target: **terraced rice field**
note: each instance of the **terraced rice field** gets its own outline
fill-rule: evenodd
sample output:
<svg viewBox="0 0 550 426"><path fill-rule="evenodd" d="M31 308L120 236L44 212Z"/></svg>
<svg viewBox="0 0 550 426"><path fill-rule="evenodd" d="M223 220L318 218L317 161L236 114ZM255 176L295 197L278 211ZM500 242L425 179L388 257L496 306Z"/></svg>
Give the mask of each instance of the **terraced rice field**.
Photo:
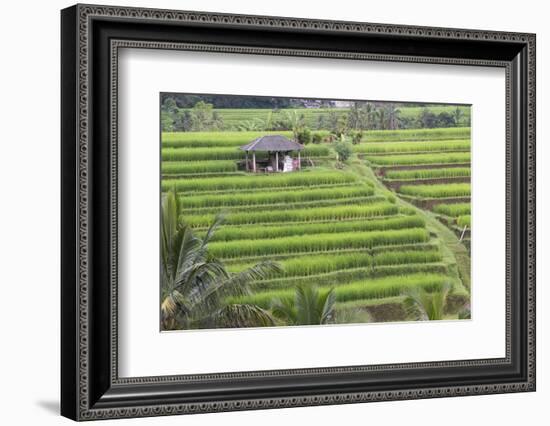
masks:
<svg viewBox="0 0 550 426"><path fill-rule="evenodd" d="M470 137L468 128L462 128L460 133L453 133L460 139L436 139L420 141L408 141L405 136L400 142L384 142L360 144L355 150L367 163L377 171L377 175L382 182L402 199L432 212L461 238L465 245L469 247L469 237L471 227L470 214L470 201L471 197L470 178L471 173L470 162ZM459 129L448 129L452 132ZM425 135L427 139L431 135Z"/></svg>
<svg viewBox="0 0 550 426"><path fill-rule="evenodd" d="M235 164L245 156L237 148L258 136L251 132L187 133L166 133L162 135L162 191L177 189L182 207L182 219L201 236L218 214L223 211L226 219L209 246L210 253L223 261L230 271L238 272L262 260L270 259L280 263L282 270L252 284L252 293L233 300L242 303L252 303L268 308L275 299L293 295L296 284L312 284L324 289L335 288L337 303L336 316L349 318L345 322L363 321L367 316L370 321L394 321L406 319L402 304L404 291L413 288L437 289L446 283L453 284L452 297L464 303L469 299L468 291L456 270L456 261L438 236L433 234L423 213L399 201L366 172L365 164L386 172L379 179L413 182L420 179L469 179L469 167L443 167L426 170L380 169L388 164L449 164L457 156L455 163L467 163L469 159L469 142L464 129L434 129L383 133L379 131L365 132L364 141L354 148L361 158L340 169L335 167L331 144L309 145L304 156L313 158L313 166L290 173L256 174L240 171ZM436 185L402 185L396 196L413 198L440 197L442 207L451 195L469 196L469 185L463 182L455 184L450 182ZM464 209L457 216L463 224L469 212ZM410 137L410 142L395 142L399 137ZM411 156L421 161L409 163ZM414 154L418 149L429 154ZM408 152L401 157L393 153Z"/></svg>

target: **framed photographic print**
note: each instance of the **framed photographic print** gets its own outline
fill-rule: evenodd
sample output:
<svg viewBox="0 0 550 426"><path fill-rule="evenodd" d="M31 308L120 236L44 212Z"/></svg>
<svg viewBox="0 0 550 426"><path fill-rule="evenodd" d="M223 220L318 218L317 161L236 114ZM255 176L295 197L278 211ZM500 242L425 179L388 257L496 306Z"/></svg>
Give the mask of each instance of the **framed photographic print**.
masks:
<svg viewBox="0 0 550 426"><path fill-rule="evenodd" d="M148 416L528 391L535 391L535 36L530 34L83 5L62 10L62 414L76 420Z"/></svg>

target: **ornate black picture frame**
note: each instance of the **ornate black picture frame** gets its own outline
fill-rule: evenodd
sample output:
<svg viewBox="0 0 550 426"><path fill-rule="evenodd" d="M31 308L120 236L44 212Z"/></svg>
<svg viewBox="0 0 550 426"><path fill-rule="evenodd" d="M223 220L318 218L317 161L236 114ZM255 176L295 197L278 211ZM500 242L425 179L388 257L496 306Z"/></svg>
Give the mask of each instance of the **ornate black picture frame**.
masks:
<svg viewBox="0 0 550 426"><path fill-rule="evenodd" d="M62 170L62 268L61 301L62 339L61 414L75 420L84 420L240 410L529 391L535 391L535 35L517 33L346 22L83 5L76 5L61 12L62 88L61 150ZM421 363L375 365L179 376L119 378L117 351L117 126L117 54L120 47L188 50L350 59L500 67L506 70L507 175L506 250L506 354L505 358Z"/></svg>

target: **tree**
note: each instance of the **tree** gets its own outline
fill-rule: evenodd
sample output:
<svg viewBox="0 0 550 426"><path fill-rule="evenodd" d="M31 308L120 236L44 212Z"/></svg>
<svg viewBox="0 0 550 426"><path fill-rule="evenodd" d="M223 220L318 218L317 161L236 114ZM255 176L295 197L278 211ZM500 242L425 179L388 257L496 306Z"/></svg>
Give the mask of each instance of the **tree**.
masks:
<svg viewBox="0 0 550 426"><path fill-rule="evenodd" d="M452 127L456 126L456 122L454 116L448 112L442 111L437 116L437 121L436 126L439 127L445 128L446 127Z"/></svg>
<svg viewBox="0 0 550 426"><path fill-rule="evenodd" d="M399 128L399 116L400 110L396 107L394 103L383 104L383 107L379 108L377 112L376 116L379 122L378 128L382 130L395 130Z"/></svg>
<svg viewBox="0 0 550 426"><path fill-rule="evenodd" d="M254 119L242 121L240 122L235 126L236 130L241 131L262 131L266 129L266 125L264 121L260 118L254 118Z"/></svg>
<svg viewBox="0 0 550 426"><path fill-rule="evenodd" d="M213 105L206 103L203 101L198 101L194 106L191 111L191 127L192 131L207 131L216 130L220 129L223 125L223 121L220 115L213 111Z"/></svg>
<svg viewBox="0 0 550 426"><path fill-rule="evenodd" d="M336 111L332 110L329 110L327 118L328 124L328 130L335 134L338 132L339 122L339 115Z"/></svg>
<svg viewBox="0 0 550 426"><path fill-rule="evenodd" d="M208 245L217 229L223 221L223 216L217 216L203 238L197 237L189 226L180 221L181 207L177 193L173 190L164 195L162 202L161 223L161 326L163 330L179 329L228 327L238 323L247 326L256 326L275 325L275 320L270 313L255 305L230 304L226 302L228 296L236 296L247 294L249 290L248 283L281 271L279 265L270 261L261 262L239 273L229 273L222 262L209 254Z"/></svg>
<svg viewBox="0 0 550 426"><path fill-rule="evenodd" d="M447 302L447 297L451 288L450 283L445 283L439 291L432 292L430 293L423 289L416 289L411 291L406 294L406 298L404 302L405 308L411 318L424 321L429 320L439 320L443 319L445 309Z"/></svg>
<svg viewBox="0 0 550 426"><path fill-rule="evenodd" d="M295 290L295 294L294 298L289 298L275 299L272 304L272 311L275 316L281 319L290 325L317 325L330 323L334 316L334 308L336 300L336 295L333 288L327 291L321 292L316 286L310 285L298 285Z"/></svg>
<svg viewBox="0 0 550 426"><path fill-rule="evenodd" d="M454 119L456 126L460 126L460 123L464 115L464 113L460 107L458 106L456 106L456 108L453 113Z"/></svg>
<svg viewBox="0 0 550 426"><path fill-rule="evenodd" d="M351 133L352 143L354 145L359 144L363 138L363 134L362 130L360 130Z"/></svg>
<svg viewBox="0 0 550 426"><path fill-rule="evenodd" d="M302 114L298 114L297 110L293 109L294 110L288 110L284 112L283 121L286 125L288 129L292 131L294 140L297 141L298 137L298 133L305 127L305 116Z"/></svg>
<svg viewBox="0 0 550 426"><path fill-rule="evenodd" d="M369 120L369 114L368 103L358 102L354 102L348 114L348 128L356 130L364 130L368 128Z"/></svg>
<svg viewBox="0 0 550 426"><path fill-rule="evenodd" d="M350 158L353 153L353 151L352 147L348 142L344 141L339 141L334 144L334 148L336 152L338 161L345 162Z"/></svg>
<svg viewBox="0 0 550 426"><path fill-rule="evenodd" d="M421 113L420 117L420 121L421 127L426 128L432 128L436 127L437 122L437 118L436 115L427 108L424 108Z"/></svg>

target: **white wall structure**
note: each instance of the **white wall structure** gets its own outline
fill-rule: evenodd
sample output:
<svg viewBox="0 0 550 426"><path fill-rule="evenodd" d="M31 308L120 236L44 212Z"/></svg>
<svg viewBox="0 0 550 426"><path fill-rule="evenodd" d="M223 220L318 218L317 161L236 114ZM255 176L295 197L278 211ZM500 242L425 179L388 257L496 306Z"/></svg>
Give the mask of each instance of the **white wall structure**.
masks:
<svg viewBox="0 0 550 426"><path fill-rule="evenodd" d="M2 3L0 91L0 179L2 202L0 212L0 326L2 339L0 346L0 423L7 425L54 425L71 423L58 415L59 395L59 369L60 193L59 150L60 104L60 9L73 3L61 0L12 2ZM164 418L106 421L100 425L237 425L241 426L300 425L433 425L457 426L485 424L504 426L525 424L544 425L549 423L548 406L550 399L550 260L550 167L546 166L550 158L550 124L546 117L550 116L550 30L545 2L538 0L511 1L505 0L446 2L431 0L381 2L349 0L330 1L308 0L280 0L273 2L246 0L101 0L103 4L285 16L525 32L537 32L538 180L538 327L538 384L536 393L393 402L249 412L241 412Z"/></svg>

